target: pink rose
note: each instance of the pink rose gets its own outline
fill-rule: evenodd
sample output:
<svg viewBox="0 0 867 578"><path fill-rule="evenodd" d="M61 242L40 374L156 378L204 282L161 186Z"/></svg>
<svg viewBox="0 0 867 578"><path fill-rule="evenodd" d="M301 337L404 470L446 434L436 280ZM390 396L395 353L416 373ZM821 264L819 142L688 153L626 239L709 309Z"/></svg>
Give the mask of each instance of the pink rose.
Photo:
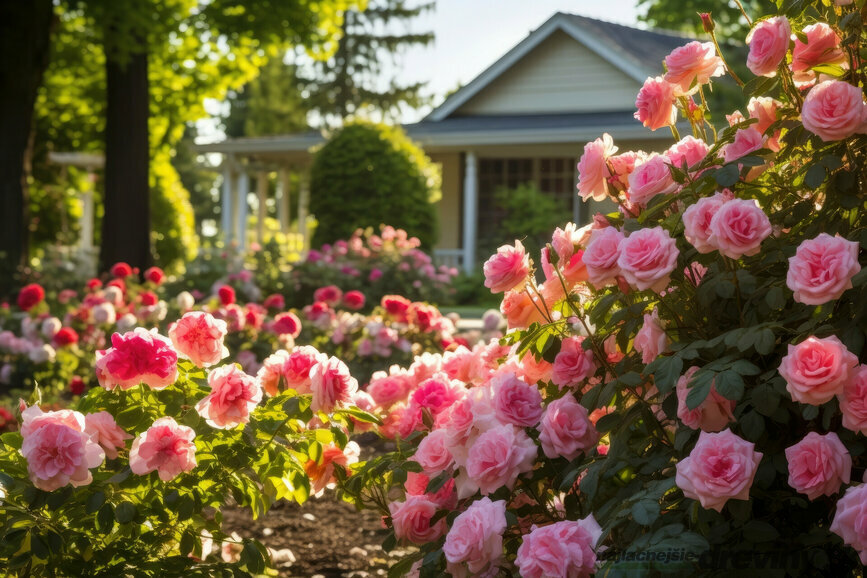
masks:
<svg viewBox="0 0 867 578"><path fill-rule="evenodd" d="M364 305L366 300L364 295L361 291L355 290L347 292L343 297L343 302L346 307L353 310L360 310Z"/></svg>
<svg viewBox="0 0 867 578"><path fill-rule="evenodd" d="M841 411L843 415L842 424L847 429L867 435L867 365L860 365L853 370L842 391L838 396Z"/></svg>
<svg viewBox="0 0 867 578"><path fill-rule="evenodd" d="M713 215L709 227L710 235L707 242L716 247L720 253L733 259L738 259L745 255L752 256L759 252L762 241L770 235L772 231L769 219L754 200L734 199L722 204Z"/></svg>
<svg viewBox="0 0 867 578"><path fill-rule="evenodd" d="M678 402L677 413L678 418L688 427L692 429L700 429L706 432L717 432L722 430L731 422L735 421L733 413L736 402L723 397L716 389L714 384L711 385L711 390L703 402L697 407L690 410L686 402L689 391L689 383L700 367L692 366L678 380L676 386L676 394Z"/></svg>
<svg viewBox="0 0 867 578"><path fill-rule="evenodd" d="M465 493L475 485L484 495L492 493L501 487L506 486L511 490L514 486L518 476L532 469L537 455L537 446L523 431L511 425L500 425L487 430L478 437L469 449L466 462L466 473L469 483L459 491L459 495L471 495L475 492Z"/></svg>
<svg viewBox="0 0 867 578"><path fill-rule="evenodd" d="M628 283L640 290L652 290L658 293L666 288L670 281L670 275L676 266L679 253L676 244L667 231L658 226L653 228L644 228L632 233L622 241L617 264Z"/></svg>
<svg viewBox="0 0 867 578"><path fill-rule="evenodd" d="M448 444L450 437L447 431L442 429L436 429L425 436L419 443L413 459L421 465L425 473L430 476L435 476L442 472L451 468L454 463L454 459L449 449Z"/></svg>
<svg viewBox="0 0 867 578"><path fill-rule="evenodd" d="M562 521L540 527L534 526L531 532L523 536L522 542L518 550L515 563L523 578L542 578L555 577L588 578L596 572L596 559L595 548L602 534L602 530L592 514L578 521Z"/></svg>
<svg viewBox="0 0 867 578"><path fill-rule="evenodd" d="M703 507L721 512L724 505L730 499L749 500L749 491L763 454L754 450L754 444L742 439L728 429L718 433L701 432L697 443L688 457L681 460L676 466L676 483L687 498L698 499Z"/></svg>
<svg viewBox="0 0 867 578"><path fill-rule="evenodd" d="M655 308L651 314L644 314L644 323L634 339L634 349L642 354L642 363L647 364L651 362L667 349L668 343L668 337L662 326L658 316L658 312Z"/></svg>
<svg viewBox="0 0 867 578"><path fill-rule="evenodd" d="M437 416L436 421L436 427L446 431L449 437L448 442L450 447L463 446L471 434L474 423L473 406L473 402L468 396L451 405Z"/></svg>
<svg viewBox="0 0 867 578"><path fill-rule="evenodd" d="M211 393L197 403L196 410L212 427L223 429L232 429L241 424L248 423L250 414L262 399L263 393L262 388L255 378L246 374L234 364L228 364L212 370L208 375L208 383L211 389Z"/></svg>
<svg viewBox="0 0 867 578"><path fill-rule="evenodd" d="M310 370L310 385L312 396L311 409L315 412L321 412L329 413L335 409L351 403L353 394L358 390L358 382L350 375L348 367L342 361L335 357L317 362Z"/></svg>
<svg viewBox="0 0 867 578"><path fill-rule="evenodd" d="M563 457L570 461L595 447L599 439L599 434L591 422L587 410L575 398L572 394L568 394L561 398L550 402L547 407L539 425L540 434L539 438L544 454L549 458Z"/></svg>
<svg viewBox="0 0 867 578"><path fill-rule="evenodd" d="M583 337L571 336L562 340L560 350L554 359L551 381L560 388L575 386L593 374L596 369L592 350L582 348Z"/></svg>
<svg viewBox="0 0 867 578"><path fill-rule="evenodd" d="M842 81L829 80L818 84L812 88L805 98L801 114L801 118L804 128L819 136L825 142L841 140L849 137L857 133L864 133L867 120L867 106L863 103L862 89Z"/></svg>
<svg viewBox="0 0 867 578"><path fill-rule="evenodd" d="M224 339L227 333L227 325L225 321L214 318L210 313L199 311L185 313L177 322L172 324L169 329L169 337L180 358L191 360L195 366L202 368L216 364L228 355L229 351L224 344Z"/></svg>
<svg viewBox="0 0 867 578"><path fill-rule="evenodd" d="M762 21L756 24L747 36L746 41L749 46L749 54L747 60L747 67L757 76L775 76L777 69L786 56L790 42L791 32L790 24L785 16L775 16Z"/></svg>
<svg viewBox="0 0 867 578"><path fill-rule="evenodd" d="M423 473L411 472L407 472L407 479L404 485L406 494L423 496L436 504L438 508L452 510L457 506L457 497L454 479L448 479L446 483L436 493L426 493L426 489L429 483L431 478Z"/></svg>
<svg viewBox="0 0 867 578"><path fill-rule="evenodd" d="M452 523L445 540L443 551L449 566L449 573L456 576L465 575L480 575L486 570L495 566L503 555L503 534L507 526L506 515L506 503L502 500L492 502L488 497L475 501L463 512L456 517Z"/></svg>
<svg viewBox="0 0 867 578"><path fill-rule="evenodd" d="M108 411L102 411L85 415L85 432L90 434L92 440L97 443L103 448L106 458L111 459L116 459L118 454L117 449L125 447L125 440L134 438L129 434L118 426L113 416Z"/></svg>
<svg viewBox="0 0 867 578"><path fill-rule="evenodd" d="M174 383L178 376L177 362L178 356L168 339L156 333L156 330L149 331L143 328L137 328L132 331L122 334L116 333L111 336L112 348L102 351L97 351L95 367L97 377L101 386L108 390L118 387L125 390L143 383L154 389L162 389Z"/></svg>
<svg viewBox="0 0 867 578"><path fill-rule="evenodd" d="M673 180L669 166L670 160L665 156L654 154L635 168L628 178L629 186L626 194L629 201L641 207L645 207L654 196L674 193L679 189L679 185Z"/></svg>
<svg viewBox="0 0 867 578"><path fill-rule="evenodd" d="M702 140L689 135L683 138L668 149L664 154L668 158L670 163L676 167L689 169L697 165L705 158L709 151L708 145Z"/></svg>
<svg viewBox="0 0 867 578"><path fill-rule="evenodd" d="M168 416L157 419L148 430L136 437L132 445L129 456L129 464L132 472L138 475L144 475L157 470L161 480L168 481L183 472L191 471L197 464L195 455L196 449L194 441L195 433L192 428L178 424L173 418Z"/></svg>
<svg viewBox="0 0 867 578"><path fill-rule="evenodd" d="M830 496L836 494L843 483L849 484L852 465L851 456L836 434L832 432L822 435L810 431L801 441L785 450L789 473L788 484L800 493L805 494L811 501L821 496Z"/></svg>
<svg viewBox="0 0 867 578"><path fill-rule="evenodd" d="M753 126L737 130L733 141L725 146L723 150L723 155L725 162L732 162L764 147L765 137Z"/></svg>
<svg viewBox="0 0 867 578"><path fill-rule="evenodd" d="M835 514L831 525L830 530L841 537L845 543L858 551L861 563L867 565L867 484L862 484L847 489L843 497L837 501Z"/></svg>
<svg viewBox="0 0 867 578"><path fill-rule="evenodd" d="M374 373L367 387L367 392L370 394L377 406L383 408L387 408L396 403L404 400L407 396L411 384L408 381L406 376L402 374L389 374L381 371Z"/></svg>
<svg viewBox="0 0 867 578"><path fill-rule="evenodd" d="M606 133L602 137L585 145L583 153L577 165L578 175L578 182L577 187L579 194L585 202L590 197L597 201L601 201L607 198L609 191L608 179L611 175L607 162L617 150L610 135Z"/></svg>
<svg viewBox="0 0 867 578"><path fill-rule="evenodd" d="M288 388L294 389L299 393L303 394L311 392L311 369L318 363L326 360L327 356L309 345L294 348L286 359L282 369L282 375Z"/></svg>
<svg viewBox="0 0 867 578"><path fill-rule="evenodd" d="M634 171L635 167L643 163L648 156L643 152L628 151L618 155L609 157L607 163L610 168L611 175L608 179L609 182L617 184L624 189L628 187L628 177Z"/></svg>
<svg viewBox="0 0 867 578"><path fill-rule="evenodd" d="M537 360L531 353L523 356L520 361L520 372L525 381L532 384L552 380L553 365L542 358Z"/></svg>
<svg viewBox="0 0 867 578"><path fill-rule="evenodd" d="M696 249L699 253L706 254L717 249L716 245L710 243L710 224L713 217L723 204L731 199L731 195L717 193L710 197L701 198L695 203L686 208L682 215L682 219L684 226L684 236Z"/></svg>
<svg viewBox="0 0 867 578"><path fill-rule="evenodd" d="M464 396L466 391L463 385L458 382L450 380L445 373L437 373L429 378L423 380L413 392L410 397L410 406L429 409L434 418Z"/></svg>
<svg viewBox="0 0 867 578"><path fill-rule="evenodd" d="M796 250L795 256L789 258L789 267L787 275L787 285L794 293L795 301L809 305L821 305L838 298L848 289L852 288L852 277L860 271L861 267L858 261L859 243L850 241L838 236L833 237L824 232L815 238L803 241Z"/></svg>
<svg viewBox="0 0 867 578"><path fill-rule="evenodd" d="M748 104L748 114L751 119L756 119L759 121L752 126L762 134L765 134L770 126L778 120L777 112L782 104L778 101L769 97L752 97Z"/></svg>
<svg viewBox="0 0 867 578"><path fill-rule="evenodd" d="M289 335L293 338L297 338L300 333L301 333L302 327L300 319L293 312L286 312L275 315L270 329L277 335Z"/></svg>
<svg viewBox="0 0 867 578"><path fill-rule="evenodd" d="M836 395L842 393L844 386L858 364L858 358L848 350L835 335L822 339L810 337L798 344L788 346L788 355L782 359L779 372L787 384L787 389L795 401L812 405L820 405L829 401Z"/></svg>
<svg viewBox="0 0 867 578"><path fill-rule="evenodd" d="M330 286L319 287L314 293L314 301L326 303L330 305L336 305L340 302L343 295L342 291L336 285L328 285Z"/></svg>
<svg viewBox="0 0 867 578"><path fill-rule="evenodd" d="M521 242L516 240L514 246L503 245L485 263L483 267L485 278L485 286L489 288L493 294L513 290L519 290L523 288L529 274L529 258Z"/></svg>
<svg viewBox="0 0 867 578"><path fill-rule="evenodd" d="M801 34L807 38L806 44L796 37L793 50L791 67L796 79L801 81L810 79L814 76L810 69L821 64L835 64L848 69L848 61L845 53L841 47L841 40L834 30L826 23L822 22L805 27Z"/></svg>
<svg viewBox="0 0 867 578"><path fill-rule="evenodd" d="M500 422L512 424L519 427L533 427L538 423L542 413L542 398L538 388L521 380L513 373L503 373L491 379L491 386L493 390L495 413Z"/></svg>
<svg viewBox="0 0 867 578"><path fill-rule="evenodd" d="M389 502L389 509L393 527L396 538L420 545L434 541L444 534L447 528L445 518L442 518L432 525L431 521L438 509L437 505L426 497L418 495L408 495L403 502Z"/></svg>
<svg viewBox="0 0 867 578"><path fill-rule="evenodd" d="M638 94L635 105L637 109L633 116L646 127L653 131L660 128L675 124L677 116L677 110L675 106L674 87L661 77L649 77L644 83Z"/></svg>
<svg viewBox="0 0 867 578"><path fill-rule="evenodd" d="M575 253L576 246L581 245L584 237L588 232L586 227L580 229L572 222L566 224L564 228L557 227L552 235L552 239L551 243L558 256L561 263L568 263Z"/></svg>
<svg viewBox="0 0 867 578"><path fill-rule="evenodd" d="M620 253L620 245L624 238L623 234L614 227L593 230L586 249L583 255L583 261L586 267L590 283L598 287L616 284L616 278L620 273L617 263Z"/></svg>
<svg viewBox="0 0 867 578"><path fill-rule="evenodd" d="M692 94L698 90L698 86L708 83L712 77L722 76L725 71L724 63L716 54L715 48L712 42L701 43L696 40L672 51L665 59L666 70L665 80L674 85L677 95L687 95Z"/></svg>

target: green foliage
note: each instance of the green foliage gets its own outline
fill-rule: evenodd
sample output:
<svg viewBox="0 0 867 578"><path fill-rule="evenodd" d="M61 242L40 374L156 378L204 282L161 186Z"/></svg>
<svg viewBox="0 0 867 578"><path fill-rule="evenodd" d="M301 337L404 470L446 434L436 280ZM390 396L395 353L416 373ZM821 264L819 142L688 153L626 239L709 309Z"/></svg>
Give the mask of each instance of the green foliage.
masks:
<svg viewBox="0 0 867 578"><path fill-rule="evenodd" d="M571 215L564 215L557 200L530 184L523 184L514 189L501 188L495 192L495 205L505 213L498 226L498 238L493 245L480 247L479 254L485 258L496 251L497 247L505 243L510 239L520 239L529 253L538 254L545 244L550 241L550 233L553 228L571 220Z"/></svg>
<svg viewBox="0 0 867 578"><path fill-rule="evenodd" d="M169 150L164 149L157 152L151 163L151 191L152 237L155 263L168 271L182 270L185 262L195 258L198 251L198 238L195 227L195 218L188 191L184 187L177 172L171 163Z"/></svg>
<svg viewBox="0 0 867 578"><path fill-rule="evenodd" d="M716 0L638 0L637 7L645 11L638 17L643 21L655 27L699 34L703 32L702 24L696 15L700 13L711 13L717 26L717 31L720 35L730 37L736 40L744 40L749 28L740 10L734 2L720 2ZM754 19L775 10L774 0L742 0L741 3L749 16Z"/></svg>
<svg viewBox="0 0 867 578"><path fill-rule="evenodd" d="M436 240L437 215L434 203L440 199L440 176L437 168L417 145L407 138L400 128L364 122L355 122L341 129L316 153L311 171L311 187L310 210L319 222L313 240L314 246L350 237L357 228L376 227L384 223L404 229L411 235L420 238L423 247L431 248Z"/></svg>

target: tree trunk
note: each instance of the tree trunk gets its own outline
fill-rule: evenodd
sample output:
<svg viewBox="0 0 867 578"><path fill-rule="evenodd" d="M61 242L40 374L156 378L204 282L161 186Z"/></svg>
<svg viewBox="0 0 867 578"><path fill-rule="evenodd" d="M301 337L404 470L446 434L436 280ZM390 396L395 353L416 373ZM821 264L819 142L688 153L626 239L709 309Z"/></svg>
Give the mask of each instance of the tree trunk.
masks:
<svg viewBox="0 0 867 578"><path fill-rule="evenodd" d="M49 61L50 36L53 19L52 0L0 1L0 53L2 60L0 67L0 295L9 294L17 271L28 263L28 228L29 222L27 176L31 151L34 108L38 90Z"/></svg>
<svg viewBox="0 0 867 578"><path fill-rule="evenodd" d="M146 52L134 52L123 65L113 61L111 54L107 54L106 63L107 96L105 142L105 185L100 262L101 270L107 270L115 263L122 261L143 270L151 264L149 193L149 163L148 122L149 110L148 61Z"/></svg>

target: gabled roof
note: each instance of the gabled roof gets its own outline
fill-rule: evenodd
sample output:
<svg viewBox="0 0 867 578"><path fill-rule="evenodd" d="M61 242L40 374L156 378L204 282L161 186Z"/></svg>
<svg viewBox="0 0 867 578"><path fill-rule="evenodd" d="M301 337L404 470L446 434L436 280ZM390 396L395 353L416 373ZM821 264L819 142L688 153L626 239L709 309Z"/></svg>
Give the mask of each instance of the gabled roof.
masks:
<svg viewBox="0 0 867 578"><path fill-rule="evenodd" d="M647 77L662 74L662 61L669 52L691 40L691 37L668 31L638 29L572 14L557 13L548 20L473 80L453 94L427 116L423 121L442 121L479 93L558 30L564 32L639 83L643 83Z"/></svg>

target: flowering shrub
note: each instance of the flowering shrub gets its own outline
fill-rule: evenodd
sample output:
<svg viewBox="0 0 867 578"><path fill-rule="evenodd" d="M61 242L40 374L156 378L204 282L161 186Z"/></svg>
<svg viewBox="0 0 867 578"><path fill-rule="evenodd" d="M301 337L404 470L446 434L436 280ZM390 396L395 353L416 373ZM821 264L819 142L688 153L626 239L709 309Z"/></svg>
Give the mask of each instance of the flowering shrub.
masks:
<svg viewBox="0 0 867 578"><path fill-rule="evenodd" d="M855 3L779 2L780 12L751 24L748 67L757 75L742 87L750 100L746 115L734 111L721 131L709 123L705 94L711 80L727 71L706 15L712 42L691 41L665 58L665 74L646 82L638 96L636 118L652 130L670 127L677 141L665 153L620 152L608 134L587 145L578 165L580 196L617 202L618 212L596 216L589 226L558 229L536 262L545 281L536 282L534 264L519 243L503 247L485 263L486 286L503 294L502 310L512 330L500 343L456 348L440 357L418 357L409 369L395 368L371 381L370 392L383 422L378 431L399 440L395 452L353 467L341 490L358 504L379 509L393 533L385 546L408 541L420 548L392 569L392 574L570 576L708 572L728 575L735 568L763 568L793 575L856 575L867 558L867 512L864 493L867 360L864 356L867 278L860 265L860 245L867 240L864 199L867 105L864 101L861 15ZM693 133L681 139L674 121L684 117Z"/></svg>

